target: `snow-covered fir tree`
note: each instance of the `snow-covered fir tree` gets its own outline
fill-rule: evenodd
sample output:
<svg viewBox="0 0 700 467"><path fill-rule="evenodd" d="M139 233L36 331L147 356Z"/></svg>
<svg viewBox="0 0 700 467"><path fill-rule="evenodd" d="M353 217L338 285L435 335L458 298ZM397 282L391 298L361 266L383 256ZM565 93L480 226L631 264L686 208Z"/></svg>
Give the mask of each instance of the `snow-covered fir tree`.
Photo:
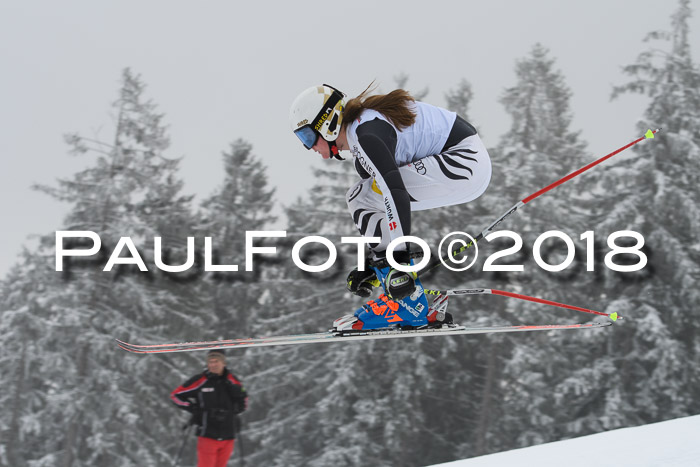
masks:
<svg viewBox="0 0 700 467"><path fill-rule="evenodd" d="M700 168L700 69L691 54L689 19L693 13L688 0L681 0L672 16L670 32L653 32L646 38L660 44L640 54L635 62L623 68L630 80L614 89L614 94L633 93L647 96L649 104L637 127L641 135L649 129L663 128L656 138L634 147L634 156L626 161L625 170L616 180L626 194L619 200L607 222L617 221L615 228L623 227L641 233L648 247L649 261L646 267L626 281L610 275L609 290L624 293L628 300L624 307L630 319L626 326L624 340L615 343L615 351L620 357L616 390L629 404L628 424L642 424L697 413L700 409L698 388L700 383L696 364L699 346L700 298L696 285L700 275L700 250L697 242ZM628 255L629 263L637 263L638 257Z"/></svg>
<svg viewBox="0 0 700 467"><path fill-rule="evenodd" d="M205 325L191 309L198 310L171 278L154 270L153 236L161 236L171 264L185 263L184 239L190 230L189 198L179 194L181 183L176 177L177 161L164 156L169 143L157 107L144 97L144 83L128 69L123 72L119 96L115 103L116 122L113 140L108 142L72 135L68 139L73 152L95 159L90 166L54 187L38 187L72 206L60 230L90 230L101 236L104 254L95 260L65 262L63 274L54 270L54 235L45 236L40 247L19 266L26 272L14 274L8 290L33 290L36 279L41 278L41 295L14 296L9 305L19 312L32 311L32 320L16 321L22 332L34 334L29 375L36 373L40 378L17 380L24 388L23 400L33 408L31 417L19 418L19 445L12 448L32 466L123 465L164 465L173 454L175 416L164 403L172 378L181 375L168 358L141 359L116 350L113 337L172 340L185 327ZM142 271L135 265L116 265L111 273L101 270L121 237L131 237L148 271ZM125 248L121 257L133 257Z"/></svg>
<svg viewBox="0 0 700 467"><path fill-rule="evenodd" d="M199 293L206 298L214 312L212 318L216 318L219 332L223 329L232 335L249 335L252 330L248 325L249 320L255 320L258 313L259 300L266 288L265 281L272 278L270 268L258 259L253 272L245 271L245 247L246 231L263 231L276 218L272 214L274 189L269 188L265 167L257 156L253 155L252 146L241 138L232 143L229 150L223 153L225 177L222 185L203 202L203 221L199 228L203 235L212 238L216 253L216 264L238 265L238 272L223 272L210 274Z"/></svg>
<svg viewBox="0 0 700 467"><path fill-rule="evenodd" d="M494 162L493 189L509 201L500 210L505 211L509 206L584 165L587 160L585 145L579 138L579 133L570 129L572 117L569 101L571 94L547 49L536 43L529 55L516 63L517 84L505 91L502 101L512 120L511 128L495 152L500 156ZM551 403L552 387L570 371L566 366L569 357L565 343L570 336L561 331L550 335L544 334L500 336L502 340L489 358L503 363L492 370L498 373L497 388L488 398L499 401L492 406L489 416L492 421L485 429L489 436L488 451L510 449L555 439L557 408ZM501 225L501 229L515 231L523 240L523 250L501 263L512 262L523 265L523 271L490 274L493 287L567 303L587 305L564 284L573 280L571 271L549 272L536 265L531 252L537 237L548 230L559 230L576 240L586 220L586 210L572 208L571 196L577 191L575 185L569 182L529 203ZM564 310L517 300L494 302L499 311L492 314L513 323L556 323L581 322L581 317ZM559 251L566 248L561 240L555 239L544 243L540 251L548 264L558 264L566 258ZM513 243L500 242L500 249ZM568 268L581 268L578 263Z"/></svg>
<svg viewBox="0 0 700 467"><path fill-rule="evenodd" d="M46 321L46 284L50 283L49 272L45 266L43 258L24 250L19 260L2 283L0 307L2 318L0 322L0 343L6 351L0 356L0 368L8 377L5 386L6 390L0 395L0 401L6 409L0 418L0 465L27 466L28 454L42 450L45 440L37 436L42 430L43 419L37 414L46 403L46 395L36 391L37 387L44 388L46 383L40 372L36 368L36 362L41 360L44 351L38 344L39 338L47 332Z"/></svg>

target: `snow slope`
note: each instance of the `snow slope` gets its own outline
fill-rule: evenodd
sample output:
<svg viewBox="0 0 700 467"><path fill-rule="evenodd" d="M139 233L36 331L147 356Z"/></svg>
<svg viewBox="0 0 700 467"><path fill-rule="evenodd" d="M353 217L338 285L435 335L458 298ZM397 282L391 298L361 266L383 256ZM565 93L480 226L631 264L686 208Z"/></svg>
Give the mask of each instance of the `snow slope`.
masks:
<svg viewBox="0 0 700 467"><path fill-rule="evenodd" d="M583 437L452 462L438 465L442 467L502 467L507 466L530 467L592 467L700 467L700 415L637 427L620 429Z"/></svg>

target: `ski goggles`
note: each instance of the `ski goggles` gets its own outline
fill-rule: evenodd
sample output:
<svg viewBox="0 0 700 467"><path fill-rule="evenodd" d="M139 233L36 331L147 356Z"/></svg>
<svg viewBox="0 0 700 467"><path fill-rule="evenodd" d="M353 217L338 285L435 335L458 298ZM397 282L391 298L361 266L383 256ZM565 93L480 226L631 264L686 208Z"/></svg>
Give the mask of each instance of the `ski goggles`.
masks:
<svg viewBox="0 0 700 467"><path fill-rule="evenodd" d="M293 132L299 138L302 143L307 149L311 149L315 144L317 140L320 135L310 126L307 125L298 129Z"/></svg>

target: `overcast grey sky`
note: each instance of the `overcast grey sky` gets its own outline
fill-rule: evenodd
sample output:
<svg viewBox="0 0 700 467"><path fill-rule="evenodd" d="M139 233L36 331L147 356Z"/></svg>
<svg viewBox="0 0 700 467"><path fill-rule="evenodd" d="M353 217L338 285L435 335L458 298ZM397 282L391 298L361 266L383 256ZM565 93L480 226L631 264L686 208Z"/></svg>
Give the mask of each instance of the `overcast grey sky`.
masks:
<svg viewBox="0 0 700 467"><path fill-rule="evenodd" d="M0 278L6 273L29 235L51 233L59 228L68 207L30 190L31 183L51 184L58 177L67 177L89 163L88 158L68 156L62 136L70 131L110 140L114 125L110 103L116 99L121 70L130 66L148 85L147 95L157 103L171 129L171 156L184 156L182 172L187 192L206 197L222 180L221 154L235 138L244 137L269 164L270 183L277 189L278 200L290 201L314 182L308 168L324 161L303 149L289 129L288 108L295 96L306 87L327 81L353 97L375 78L384 90L391 89L399 72L409 74L408 90L430 89L425 101L444 106L443 94L465 77L476 93L469 114L488 147L495 145L511 123L498 100L505 88L515 84L514 66L538 41L550 49L573 92L574 129L580 129L593 157L601 156L639 136L634 128L645 106L645 98L631 95L609 102L612 85L625 81L620 69L649 46L641 41L649 31L670 28L670 15L677 7L676 1L626 0L553 1L454 1L248 2L220 1L192 2L159 0L81 1L28 1L0 2L0 83L0 125L2 229L0 236ZM696 62L700 55L700 9L695 1L690 38Z"/></svg>

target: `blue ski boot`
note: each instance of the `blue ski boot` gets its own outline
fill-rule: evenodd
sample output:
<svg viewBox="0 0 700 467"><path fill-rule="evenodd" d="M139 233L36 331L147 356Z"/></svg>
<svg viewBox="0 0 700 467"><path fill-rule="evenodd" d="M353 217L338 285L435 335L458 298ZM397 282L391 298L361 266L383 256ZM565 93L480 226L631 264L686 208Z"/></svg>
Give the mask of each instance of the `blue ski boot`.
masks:
<svg viewBox="0 0 700 467"><path fill-rule="evenodd" d="M429 322L428 316L429 310L428 302L421 283L417 277L411 273L402 273L389 267L381 268L373 267L373 268L385 291L378 299L372 300L357 310L354 314L353 319L344 319L338 320L336 330L370 330L396 327L407 328L414 328L427 326ZM391 295L392 291L396 296L397 292L402 294L409 290L411 294L400 299L394 299Z"/></svg>

